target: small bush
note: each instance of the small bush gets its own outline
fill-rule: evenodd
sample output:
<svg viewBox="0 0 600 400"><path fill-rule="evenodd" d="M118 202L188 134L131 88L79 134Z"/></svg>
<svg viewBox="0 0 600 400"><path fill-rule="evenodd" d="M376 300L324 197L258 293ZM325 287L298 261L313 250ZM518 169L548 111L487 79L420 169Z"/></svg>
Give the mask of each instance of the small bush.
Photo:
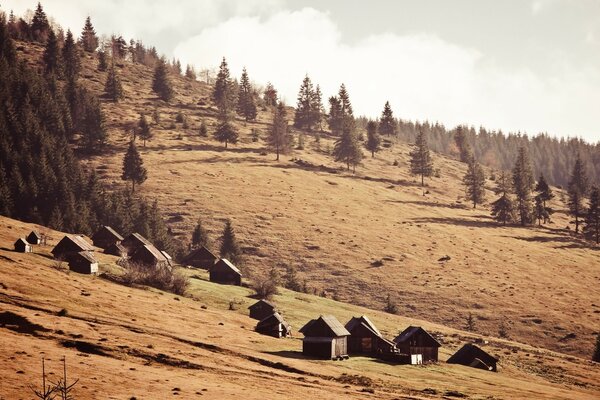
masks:
<svg viewBox="0 0 600 400"><path fill-rule="evenodd" d="M185 118L184 114L181 111L176 114L175 122L179 123L183 123L185 119Z"/></svg>
<svg viewBox="0 0 600 400"><path fill-rule="evenodd" d="M152 287L179 295L184 295L189 285L189 279L184 275L173 271L169 268L165 267L153 267L140 264L130 263L127 268L123 278L124 283L128 285L138 284Z"/></svg>
<svg viewBox="0 0 600 400"><path fill-rule="evenodd" d="M395 303L391 298L390 294L388 294L386 300L386 304L384 308L384 311L391 314L396 314L398 313L398 309L396 304Z"/></svg>
<svg viewBox="0 0 600 400"><path fill-rule="evenodd" d="M274 295L278 294L278 289L275 281L274 281L268 277L261 276L254 279L250 287L255 291L256 298L271 299Z"/></svg>

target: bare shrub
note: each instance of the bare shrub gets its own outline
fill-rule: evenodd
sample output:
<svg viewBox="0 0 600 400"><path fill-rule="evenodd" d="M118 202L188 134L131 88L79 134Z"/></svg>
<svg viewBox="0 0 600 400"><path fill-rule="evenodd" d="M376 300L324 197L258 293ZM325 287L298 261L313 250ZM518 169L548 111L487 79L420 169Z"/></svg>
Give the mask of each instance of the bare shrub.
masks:
<svg viewBox="0 0 600 400"><path fill-rule="evenodd" d="M278 293L278 289L275 281L269 277L265 276L258 276L252 281L251 287L255 292L255 296L258 298L269 299Z"/></svg>
<svg viewBox="0 0 600 400"><path fill-rule="evenodd" d="M176 294L180 295L184 295L189 285L189 280L186 276L167 267L155 267L134 263L129 263L123 278L123 282L128 285L139 284L149 286Z"/></svg>
<svg viewBox="0 0 600 400"><path fill-rule="evenodd" d="M384 311L391 314L396 314L398 313L398 309L396 304L392 299L390 295L391 294L388 294L386 300L386 304L384 308Z"/></svg>

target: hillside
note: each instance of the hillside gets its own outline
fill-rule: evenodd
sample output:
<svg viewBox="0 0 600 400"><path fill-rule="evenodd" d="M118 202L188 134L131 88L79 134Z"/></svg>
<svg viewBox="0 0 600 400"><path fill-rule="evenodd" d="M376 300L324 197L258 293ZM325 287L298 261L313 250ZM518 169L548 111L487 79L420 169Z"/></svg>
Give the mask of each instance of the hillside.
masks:
<svg viewBox="0 0 600 400"><path fill-rule="evenodd" d="M104 182L116 188L125 185L120 179L122 158L129 138L128 131L142 112L160 111L162 125L153 128L155 137L141 151L150 179L140 187L141 194L158 200L173 231L187 241L198 217L216 240L222 229L224 220L231 218L246 255L245 272L250 275L293 265L311 289L342 301L381 309L388 294L398 303L400 314L462 329L469 311L476 316L476 332L496 337L501 320L508 322L510 338L524 343L588 358L600 325L600 306L595 288L600 280L600 253L571 235L560 189L552 205L557 211L550 226L540 228L501 227L491 220L488 208L473 209L465 200L461 181L466 165L444 156L434 155L435 167L440 170L440 177L429 179L424 197L416 180L408 174L408 144L400 142L371 158L366 158L355 174L344 171L326 154L333 144L332 138L322 137L319 149L309 133L305 133L305 148L275 162L273 154L266 154L264 141L252 142L250 132L258 128L264 139L271 117L268 111L260 111L258 121L249 123L237 120L241 142L227 149L211 138L202 138L197 134L200 120L208 122L210 135L214 129L216 110L210 103L210 86L180 77L172 77L177 97L169 104L159 101L150 87L152 72L148 67L123 61L118 68L124 86L125 100L119 103L103 102L110 134L108 153L84 161L97 170ZM85 55L81 82L100 95L107 73L96 71L96 61ZM41 48L27 43L20 47L19 54L33 64L40 63ZM185 113L190 123L189 130L174 122L177 112ZM372 262L381 259L383 266L373 267ZM449 261L437 261L448 255Z"/></svg>
<svg viewBox="0 0 600 400"><path fill-rule="evenodd" d="M499 374L443 363L423 367L393 365L363 357L355 357L342 362L308 360L302 357L300 335L287 339L275 339L252 332L255 321L246 316L247 306L253 302L248 289L214 284L206 281L206 273L190 270L185 273L192 275L189 297L180 297L152 289L125 287L98 277L70 273L56 264L49 255L50 247L62 237L63 233L47 230L51 240L48 246L36 246L34 254L16 253L10 250L14 238L27 234L34 226L0 216L0 333L3 345L0 349L0 399L31 398L28 386L39 382L42 356L51 380L58 378L61 357L66 356L69 374L73 379L80 379L75 392L77 398L136 399L165 398L177 395L181 398L228 398L241 395L250 399L275 398L340 398L421 399L457 397L476 399L534 398L539 399L593 399L600 390L600 370L589 361L509 341L489 338L485 348L501 358ZM320 297L282 290L275 300L295 331L308 320L321 313L333 313L343 322L355 315L368 314L385 335L391 336L409 324L421 324L440 337L443 343L440 358L444 362L462 343L475 339L475 335L415 319L378 312ZM100 272L119 273L114 257L100 255ZM238 310L227 310L231 300L238 304Z"/></svg>

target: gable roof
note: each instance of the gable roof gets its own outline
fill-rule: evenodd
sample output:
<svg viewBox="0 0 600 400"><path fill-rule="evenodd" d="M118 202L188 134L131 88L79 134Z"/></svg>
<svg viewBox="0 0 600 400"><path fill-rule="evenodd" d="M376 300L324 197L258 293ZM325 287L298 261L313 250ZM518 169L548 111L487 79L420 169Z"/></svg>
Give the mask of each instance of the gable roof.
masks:
<svg viewBox="0 0 600 400"><path fill-rule="evenodd" d="M84 260L91 263L97 263L97 261L91 252L87 251L82 251L73 255L73 258L78 258L82 260Z"/></svg>
<svg viewBox="0 0 600 400"><path fill-rule="evenodd" d="M488 366L495 363L499 361L497 358L486 352L479 347L471 343L467 343L455 353L447 360L448 363L452 363L465 365L469 365L473 363L477 359L478 359Z"/></svg>
<svg viewBox="0 0 600 400"><path fill-rule="evenodd" d="M402 332L393 340L397 344L405 343L410 340L413 336L417 334L421 334L426 335L426 338L431 341L434 347L441 347L441 344L432 336L425 330L421 327L417 326L409 326Z"/></svg>
<svg viewBox="0 0 600 400"><path fill-rule="evenodd" d="M41 239L41 236L39 232L35 230L32 230L28 235L27 237L32 236L32 235L38 239Z"/></svg>
<svg viewBox="0 0 600 400"><path fill-rule="evenodd" d="M157 261L164 261L168 262L168 260L161 251L158 250L154 245L150 244L148 245L144 245L136 249L132 255L133 258L137 258L142 252L150 255Z"/></svg>
<svg viewBox="0 0 600 400"><path fill-rule="evenodd" d="M264 306L270 307L269 308L274 310L275 309L275 305L268 301L264 299L261 299L247 308L252 309L265 305Z"/></svg>
<svg viewBox="0 0 600 400"><path fill-rule="evenodd" d="M350 336L350 332L339 322L335 316L331 315L320 315L319 318L311 320L298 331L302 333L306 336L310 335L311 331L318 328L320 326L324 327L330 331L333 336Z"/></svg>
<svg viewBox="0 0 600 400"><path fill-rule="evenodd" d="M257 323L257 327L264 326L269 326L275 324L280 323L287 327L291 327L290 326L283 318L279 313L275 312L274 313L268 316Z"/></svg>
<svg viewBox="0 0 600 400"><path fill-rule="evenodd" d="M26 246L28 246L30 245L28 241L27 243L27 240L23 238L18 238L14 244L16 246L18 244L22 244Z"/></svg>
<svg viewBox="0 0 600 400"><path fill-rule="evenodd" d="M76 245L80 250L81 251L94 251L94 247L90 244L82 237L78 235L65 235L61 240L56 246L54 249L58 248L62 243L64 246L64 243L69 241Z"/></svg>
<svg viewBox="0 0 600 400"><path fill-rule="evenodd" d="M217 263L212 266L211 270L221 269L223 268L232 270L236 273L240 275L241 275L241 271L234 265L228 260L224 258L221 258Z"/></svg>
<svg viewBox="0 0 600 400"><path fill-rule="evenodd" d="M185 256L184 261L186 261L196 259L208 259L208 258L216 260L219 258L207 248L205 246L201 246L195 249L194 249L189 253Z"/></svg>
<svg viewBox="0 0 600 400"><path fill-rule="evenodd" d="M116 232L112 227L108 226L103 226L93 235L92 239L96 238L100 236L108 234L118 240L121 241L124 239L121 235Z"/></svg>
<svg viewBox="0 0 600 400"><path fill-rule="evenodd" d="M122 240L127 243L132 242L136 242L136 244L145 245L152 245L152 243L140 234L136 232L135 232L126 237L126 238Z"/></svg>
<svg viewBox="0 0 600 400"><path fill-rule="evenodd" d="M381 337L382 335L380 332L370 320L367 316L363 315L359 317L353 317L346 323L345 327L348 331L352 331L354 328L360 324L362 324L368 329L372 331L376 335Z"/></svg>

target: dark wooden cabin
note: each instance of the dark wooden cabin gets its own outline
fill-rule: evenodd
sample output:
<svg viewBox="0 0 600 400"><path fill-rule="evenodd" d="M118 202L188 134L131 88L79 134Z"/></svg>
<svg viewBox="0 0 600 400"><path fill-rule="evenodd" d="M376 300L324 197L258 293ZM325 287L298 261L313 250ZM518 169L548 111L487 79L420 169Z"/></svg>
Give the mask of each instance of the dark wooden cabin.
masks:
<svg viewBox="0 0 600 400"><path fill-rule="evenodd" d="M164 267L169 268L171 267L169 261L162 252L157 249L154 245L150 244L151 245L144 245L135 249L129 258L129 262L142 265L153 267Z"/></svg>
<svg viewBox="0 0 600 400"><path fill-rule="evenodd" d="M205 269L209 269L218 261L218 257L205 247L201 245L201 247L194 249L183 259L183 263L184 263L193 267Z"/></svg>
<svg viewBox="0 0 600 400"><path fill-rule="evenodd" d="M258 322L255 329L259 333L267 335L278 338L291 336L291 327L283 318L279 313L275 312Z"/></svg>
<svg viewBox="0 0 600 400"><path fill-rule="evenodd" d="M127 249L120 243L113 243L113 244L107 247L104 251L105 254L108 254L121 257L126 257L127 255Z"/></svg>
<svg viewBox="0 0 600 400"><path fill-rule="evenodd" d="M369 319L368 317L363 315L359 317L353 317L345 326L346 330L351 333L348 339L348 351L350 354L355 353L370 354L383 357L390 357L397 352L395 343L383 337L381 333Z"/></svg>
<svg viewBox="0 0 600 400"><path fill-rule="evenodd" d="M221 259L212 266L209 272L209 281L224 284L236 285L241 286L241 282L242 276L240 270L229 261L226 259Z"/></svg>
<svg viewBox="0 0 600 400"><path fill-rule="evenodd" d="M483 350L474 344L466 344L447 360L447 363L463 365L485 370L497 372L497 365L498 359Z"/></svg>
<svg viewBox="0 0 600 400"><path fill-rule="evenodd" d="M250 309L249 314L250 318L256 319L260 321L269 316L273 314L276 310L275 306L271 303L265 299L261 299L252 305L248 307Z"/></svg>
<svg viewBox="0 0 600 400"><path fill-rule="evenodd" d="M33 232L32 230L26 238L27 242L32 245L37 245L42 244L42 235L38 232L34 230Z"/></svg>
<svg viewBox="0 0 600 400"><path fill-rule="evenodd" d="M347 339L350 334L346 329L334 316L328 315L322 316L318 318L310 321L298 331L304 334L303 343L303 354L307 356L324 359L348 359Z"/></svg>
<svg viewBox="0 0 600 400"><path fill-rule="evenodd" d="M87 251L80 251L82 252L73 253L69 254L68 259L69 270L83 274L94 274L98 273L98 263L91 252Z"/></svg>
<svg viewBox="0 0 600 400"><path fill-rule="evenodd" d="M14 248L16 252L27 253L33 252L32 251L32 247L30 243L28 243L28 241L23 238L19 238L14 244Z"/></svg>
<svg viewBox="0 0 600 400"><path fill-rule="evenodd" d="M438 362L438 350L441 345L437 340L421 327L415 326L409 326L393 340L400 353L410 355L422 355L422 362Z"/></svg>
<svg viewBox="0 0 600 400"><path fill-rule="evenodd" d="M136 249L145 245L152 245L152 243L138 233L132 233L122 240L121 244L127 249L128 253L133 253Z"/></svg>
<svg viewBox="0 0 600 400"><path fill-rule="evenodd" d="M94 251L93 246L88 243L83 237L76 235L66 235L61 240L53 249L51 252L57 259L67 260L68 256L72 254L77 253L84 251Z"/></svg>
<svg viewBox="0 0 600 400"><path fill-rule="evenodd" d="M124 238L113 229L109 226L102 226L92 237L92 239L94 246L104 249L106 249L112 245L120 243Z"/></svg>

